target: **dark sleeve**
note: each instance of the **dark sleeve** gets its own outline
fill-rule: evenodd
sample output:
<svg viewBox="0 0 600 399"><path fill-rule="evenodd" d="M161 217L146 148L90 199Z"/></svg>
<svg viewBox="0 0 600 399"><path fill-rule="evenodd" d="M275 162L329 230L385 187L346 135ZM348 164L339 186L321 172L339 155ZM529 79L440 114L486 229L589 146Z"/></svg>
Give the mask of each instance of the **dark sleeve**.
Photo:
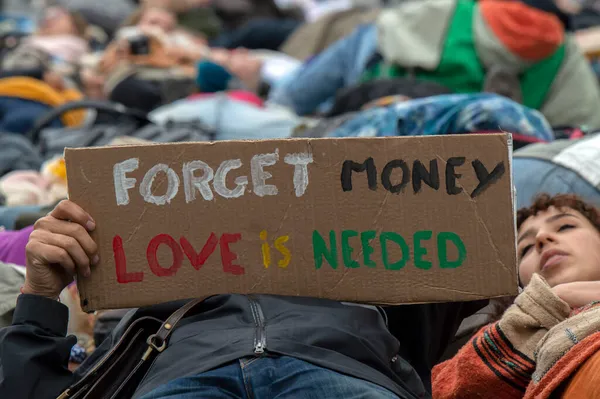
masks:
<svg viewBox="0 0 600 399"><path fill-rule="evenodd" d="M53 300L34 295L27 295L23 294L18 297L12 325L0 330L0 398L21 399L54 399L72 383L73 379L72 373L68 369L68 362L71 349L76 342L75 336L66 337L68 321L68 309L65 305Z"/></svg>
<svg viewBox="0 0 600 399"><path fill-rule="evenodd" d="M7 70L0 71L0 79L14 77L28 77L40 80L43 80L43 76L45 71L41 68L35 68L31 69L27 69Z"/></svg>
<svg viewBox="0 0 600 399"><path fill-rule="evenodd" d="M159 86L149 81L141 80L134 76L130 76L117 84L109 95L110 100L124 105L130 108L148 112L162 105L162 97Z"/></svg>
<svg viewBox="0 0 600 399"><path fill-rule="evenodd" d="M386 308L389 331L400 341L400 356L412 365L420 377L427 390L431 393L431 370L441 359L446 348L453 339L460 325L464 319L487 305L488 300L480 301L448 303L437 303L395 306Z"/></svg>

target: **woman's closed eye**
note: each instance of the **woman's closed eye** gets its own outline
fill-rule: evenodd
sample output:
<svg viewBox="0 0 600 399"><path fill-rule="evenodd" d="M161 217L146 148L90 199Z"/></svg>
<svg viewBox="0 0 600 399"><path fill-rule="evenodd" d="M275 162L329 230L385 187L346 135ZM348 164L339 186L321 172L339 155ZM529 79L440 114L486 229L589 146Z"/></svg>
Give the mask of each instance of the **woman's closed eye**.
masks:
<svg viewBox="0 0 600 399"><path fill-rule="evenodd" d="M566 230L575 228L576 226L569 224L564 224L559 227L558 231L561 232Z"/></svg>
<svg viewBox="0 0 600 399"><path fill-rule="evenodd" d="M523 258L530 250L534 246L533 244L529 244L522 248L520 254L520 258Z"/></svg>

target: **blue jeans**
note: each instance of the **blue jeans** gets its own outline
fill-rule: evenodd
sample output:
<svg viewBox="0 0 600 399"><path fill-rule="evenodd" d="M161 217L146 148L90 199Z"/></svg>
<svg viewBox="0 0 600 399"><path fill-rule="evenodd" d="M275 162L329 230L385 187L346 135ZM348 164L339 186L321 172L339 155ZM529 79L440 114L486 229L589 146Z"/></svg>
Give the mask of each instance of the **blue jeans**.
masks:
<svg viewBox="0 0 600 399"><path fill-rule="evenodd" d="M400 399L396 395L382 387L369 382L332 371L295 358L284 356L280 357L266 357L241 359L226 366L193 376L179 378L145 395L140 399L241 399L323 399L333 398L356 399Z"/></svg>
<svg viewBox="0 0 600 399"><path fill-rule="evenodd" d="M349 35L337 41L321 53L290 74L285 76L269 93L269 100L277 104L291 108L299 115L311 114L320 106L331 102L339 90L359 83L361 78L370 59L377 52L377 28L375 24L360 25Z"/></svg>

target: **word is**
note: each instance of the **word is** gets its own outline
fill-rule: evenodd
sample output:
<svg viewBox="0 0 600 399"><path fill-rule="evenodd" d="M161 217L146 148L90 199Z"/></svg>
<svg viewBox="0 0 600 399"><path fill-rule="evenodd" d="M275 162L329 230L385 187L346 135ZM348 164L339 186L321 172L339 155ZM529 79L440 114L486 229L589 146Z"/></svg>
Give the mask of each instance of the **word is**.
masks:
<svg viewBox="0 0 600 399"><path fill-rule="evenodd" d="M277 237L274 241L274 245L275 249L281 253L282 257L277 263L280 268L287 268L291 260L291 253L289 249L283 245L289 240L289 236L286 235ZM266 230L262 230L259 236L262 242L261 249L262 256L264 268L268 268L271 264L271 248L268 242L268 234Z"/></svg>
<svg viewBox="0 0 600 399"><path fill-rule="evenodd" d="M210 201L214 199L213 189L222 198L237 198L243 196L249 183L248 176L239 176L234 179L235 187L226 187L227 175L232 171L240 168L244 165L240 159L224 160L215 171L206 163L200 160L183 163L182 168L183 187L187 204L196 199L196 193L199 192L205 200ZM176 172L166 164L159 163L155 165L146 172L139 186L139 192L145 202L157 205L164 205L169 203L177 196L180 186L180 179ZM253 155L250 162L251 176L254 194L260 197L278 195L278 189L275 185L267 184L267 180L273 177L271 173L264 170L265 167L275 165L279 160L279 152L277 148L273 153ZM113 175L116 203L120 206L128 205L130 201L129 190L135 188L137 180L126 175L139 168L139 158L131 158L115 164L113 168ZM296 198L304 195L309 183L308 165L313 162L312 153L294 153L284 156L284 162L289 165L294 166L293 181ZM167 180L166 192L161 195L155 195L152 189L155 178L160 173L166 174ZM210 185L212 181L212 190Z"/></svg>

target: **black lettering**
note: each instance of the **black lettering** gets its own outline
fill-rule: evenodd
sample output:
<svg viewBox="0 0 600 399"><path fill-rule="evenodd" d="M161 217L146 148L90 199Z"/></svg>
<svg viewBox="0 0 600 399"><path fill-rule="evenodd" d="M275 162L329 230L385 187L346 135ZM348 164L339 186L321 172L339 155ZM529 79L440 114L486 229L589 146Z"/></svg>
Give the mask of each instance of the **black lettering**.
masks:
<svg viewBox="0 0 600 399"><path fill-rule="evenodd" d="M463 175L455 173L455 167L463 165L465 161L465 157L452 157L447 160L445 173L446 181L446 190L448 195L457 195L463 191L462 187L456 187L456 181Z"/></svg>
<svg viewBox="0 0 600 399"><path fill-rule="evenodd" d="M382 172L381 177L382 184L387 191L397 194L401 192L404 187L409 183L410 179L410 171L405 161L401 160L392 160L386 164ZM391 182L391 175L394 169L401 168L402 170L402 180L399 184L393 185Z"/></svg>
<svg viewBox="0 0 600 399"><path fill-rule="evenodd" d="M498 163L492 171L493 172L489 173L483 163L477 159L472 162L473 168L479 181L478 185L471 194L471 198L474 198L479 195L483 193L489 186L496 182L504 175L505 171L505 166L503 162Z"/></svg>
<svg viewBox="0 0 600 399"><path fill-rule="evenodd" d="M426 168L419 160L415 160L413 164L412 177L412 181L413 187L415 194L420 192L422 186L422 182L424 182L430 187L438 191L440 184L438 166L436 158L430 161L429 172Z"/></svg>
<svg viewBox="0 0 600 399"><path fill-rule="evenodd" d="M352 172L367 172L368 186L370 190L377 190L377 172L376 167L372 156L360 164L353 161L349 160L344 161L342 168L341 176L341 180L342 188L344 192L352 190Z"/></svg>

